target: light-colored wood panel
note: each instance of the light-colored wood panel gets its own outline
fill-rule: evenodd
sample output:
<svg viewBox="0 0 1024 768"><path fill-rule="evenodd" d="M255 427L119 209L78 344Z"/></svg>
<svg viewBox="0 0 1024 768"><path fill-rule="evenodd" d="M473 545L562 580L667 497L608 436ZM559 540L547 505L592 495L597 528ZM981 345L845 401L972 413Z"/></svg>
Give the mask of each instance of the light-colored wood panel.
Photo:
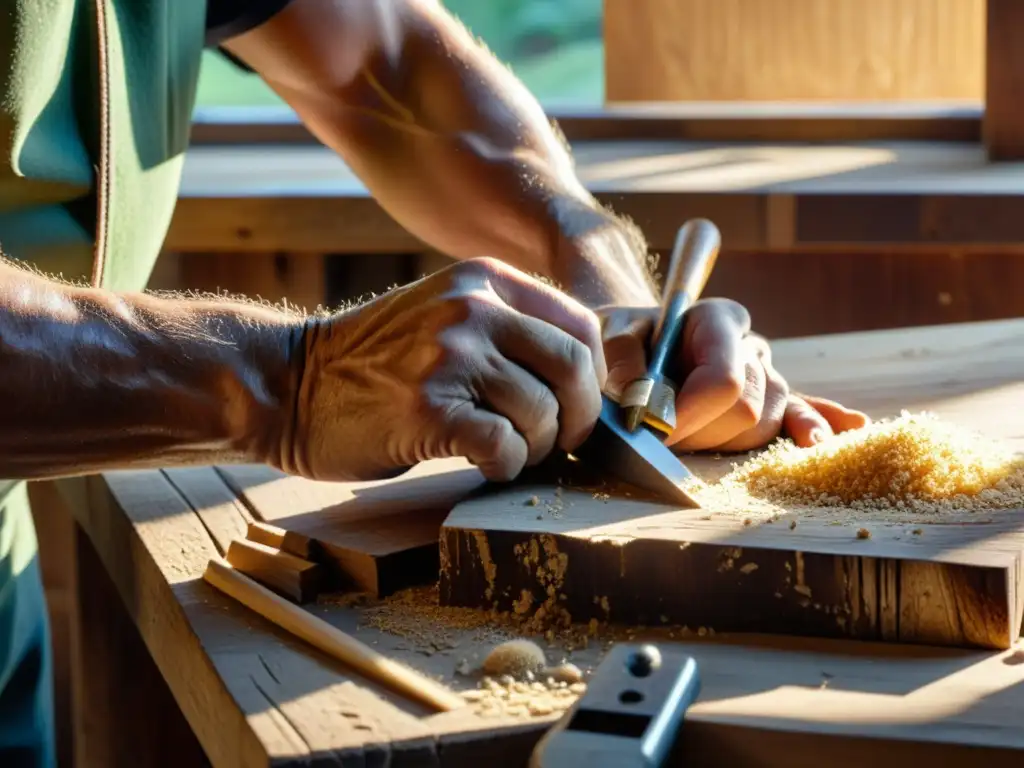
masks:
<svg viewBox="0 0 1024 768"><path fill-rule="evenodd" d="M853 101L961 99L981 99L985 85L985 0L605 0L606 101L611 102L633 101L828 100Z"/></svg>

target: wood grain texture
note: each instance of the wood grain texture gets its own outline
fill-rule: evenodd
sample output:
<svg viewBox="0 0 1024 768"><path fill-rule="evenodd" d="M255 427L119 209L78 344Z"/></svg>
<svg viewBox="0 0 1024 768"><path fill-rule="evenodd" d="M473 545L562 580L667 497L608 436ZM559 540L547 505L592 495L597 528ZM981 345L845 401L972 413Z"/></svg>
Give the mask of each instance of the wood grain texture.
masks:
<svg viewBox="0 0 1024 768"><path fill-rule="evenodd" d="M556 594L546 611L565 609L576 621L603 620L643 625L674 624L711 627L718 631L770 632L1007 649L1020 635L1023 596L1020 583L1024 559L1024 509L985 514L964 524L814 520L792 512L773 523L744 521L742 516L715 514L715 509L679 510L666 504L616 496L607 501L587 491L530 483L463 502L455 508L442 529L441 598L448 605L496 606L507 611L527 602L535 609ZM934 411L957 423L1021 444L1024 424L1013 403L1024 394L1024 323L1011 322L832 337L826 342L795 340L776 344L775 363L800 390L830 396L877 416L896 415L902 409ZM734 458L687 457L687 465L697 474L713 479L727 471ZM867 527L871 538L857 538L858 528Z"/></svg>
<svg viewBox="0 0 1024 768"><path fill-rule="evenodd" d="M985 0L862 0L604 0L606 102L647 101L912 100L981 98L985 86Z"/></svg>
<svg viewBox="0 0 1024 768"><path fill-rule="evenodd" d="M481 475L462 460L423 463L394 481L346 483L315 482L293 477L265 467L249 465L218 467L218 472L258 520L315 540L338 588L355 588L381 597L413 584L426 584L436 579L438 567L438 530L451 506L484 483Z"/></svg>
<svg viewBox="0 0 1024 768"><path fill-rule="evenodd" d="M1024 6L1013 0L987 0L985 92L985 111L983 119L983 135L990 159L997 161L1018 161L1024 158L1024 52L1020 44L1019 31L1024 23Z"/></svg>

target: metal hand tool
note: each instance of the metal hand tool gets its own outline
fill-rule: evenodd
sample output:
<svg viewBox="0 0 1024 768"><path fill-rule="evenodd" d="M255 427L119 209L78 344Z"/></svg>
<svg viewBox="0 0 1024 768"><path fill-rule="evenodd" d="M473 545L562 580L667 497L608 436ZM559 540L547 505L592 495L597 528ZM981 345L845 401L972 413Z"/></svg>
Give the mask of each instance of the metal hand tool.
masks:
<svg viewBox="0 0 1024 768"><path fill-rule="evenodd" d="M619 404L626 410L626 424L629 431L634 432L645 423L667 438L676 428L675 404L679 386L665 374L666 367L679 342L687 311L697 300L704 289L717 260L721 242L720 232L713 223L705 219L696 219L687 222L680 230L675 243L664 287L659 318L652 334L650 355L646 375L632 382L624 391Z"/></svg>
<svg viewBox="0 0 1024 768"><path fill-rule="evenodd" d="M700 694L700 678L695 660L673 645L660 646L632 644L618 644L611 649L589 682L587 690L540 741L531 756L530 768L656 768L665 765L680 736L686 712Z"/></svg>
<svg viewBox="0 0 1024 768"><path fill-rule="evenodd" d="M680 230L674 246L664 289L660 315L652 336L650 360L646 375L629 385L618 403L605 394L601 415L591 435L574 453L577 458L605 474L689 507L700 507L699 503L685 488L694 478L679 457L662 442L675 428L675 402L678 386L663 374L680 340L687 310L699 297L715 264L720 246L720 235L714 224L704 219L687 221Z"/></svg>

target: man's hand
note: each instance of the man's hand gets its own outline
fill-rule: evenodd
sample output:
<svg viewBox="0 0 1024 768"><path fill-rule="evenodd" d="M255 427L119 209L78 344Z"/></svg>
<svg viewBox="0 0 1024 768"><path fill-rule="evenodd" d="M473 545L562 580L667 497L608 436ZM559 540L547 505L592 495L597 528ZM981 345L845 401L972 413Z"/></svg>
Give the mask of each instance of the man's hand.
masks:
<svg viewBox="0 0 1024 768"><path fill-rule="evenodd" d="M667 442L677 451L745 451L762 447L783 432L801 446L810 446L829 435L866 425L868 416L831 401L792 393L785 379L772 365L770 347L764 339L751 332L750 316L744 307L730 300L714 299L698 301L690 311L681 339L679 358L672 374L681 385L677 399L677 429ZM617 394L633 380L643 375L646 367L645 349L658 313L657 308L608 307L599 310L609 371L607 390Z"/></svg>
<svg viewBox="0 0 1024 768"><path fill-rule="evenodd" d="M295 421L282 454L285 471L325 480L386 478L426 459L465 456L492 480L508 480L549 454L556 444L567 452L578 446L591 430L601 410L601 389L607 374L597 316L573 299L497 260L479 259L459 263L309 328L306 343L306 360L298 393Z"/></svg>

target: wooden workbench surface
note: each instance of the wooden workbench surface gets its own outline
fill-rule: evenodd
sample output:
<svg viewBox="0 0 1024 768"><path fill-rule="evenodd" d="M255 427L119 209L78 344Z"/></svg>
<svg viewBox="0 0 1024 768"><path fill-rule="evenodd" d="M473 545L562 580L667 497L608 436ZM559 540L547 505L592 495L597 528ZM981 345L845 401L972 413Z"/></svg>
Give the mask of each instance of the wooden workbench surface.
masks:
<svg viewBox="0 0 1024 768"><path fill-rule="evenodd" d="M1024 217L1017 215L1018 197L1024 186L1024 163L988 164L983 145L961 142L875 142L828 144L760 144L622 140L574 142L573 148L581 179L600 199L637 221L655 249L669 249L681 220L701 214L719 222L727 248L735 249L955 245L962 247L1013 247L1024 239ZM423 246L385 214L343 162L331 151L319 146L258 146L196 146L187 153L179 206L166 246L171 250L251 250L258 248L326 252L420 251Z"/></svg>
<svg viewBox="0 0 1024 768"><path fill-rule="evenodd" d="M200 579L207 562L247 514L236 496L210 469L203 493L185 492L164 472L113 473L89 480L65 481L64 491L88 489L88 503L77 503L75 515L91 538L156 663L214 765L251 767L270 764L377 765L389 754L393 765L523 765L529 749L551 718L500 723L465 713L431 715L378 690L219 594ZM715 635L684 640L700 664L704 692L689 716L681 764L742 766L881 765L927 760L930 766L1016 764L1024 753L1024 734L1018 724L1024 705L1024 650L979 652L847 642ZM775 346L776 365L802 390L839 397L881 416L901 407L932 410L1003 438L1024 441L1024 320L784 341ZM469 633L456 633L458 644L426 654L410 640L359 624L366 608L319 603L310 610L383 650L458 687L472 687L475 681L454 673L458 663L487 649ZM598 645L570 656L585 670L599 661Z"/></svg>

